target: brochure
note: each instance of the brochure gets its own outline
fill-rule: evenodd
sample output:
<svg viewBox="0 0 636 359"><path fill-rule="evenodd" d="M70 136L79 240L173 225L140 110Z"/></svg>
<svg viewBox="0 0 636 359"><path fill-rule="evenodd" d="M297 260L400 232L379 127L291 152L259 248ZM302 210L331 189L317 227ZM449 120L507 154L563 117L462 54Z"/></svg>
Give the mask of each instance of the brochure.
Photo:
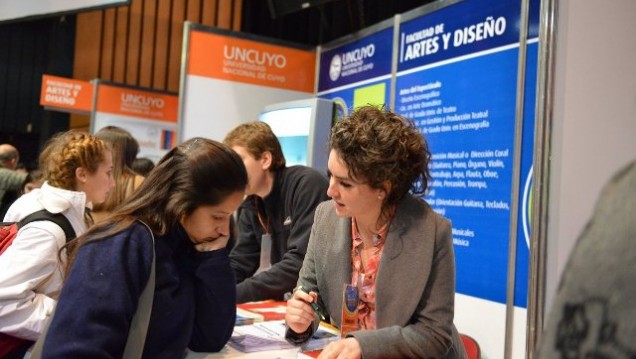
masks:
<svg viewBox="0 0 636 359"><path fill-rule="evenodd" d="M294 348L294 345L286 341L284 336L286 328L283 320L277 321L268 321L235 327L234 332L228 343L232 347L242 352L247 353L262 351L286 349ZM321 323L317 331L311 339L299 348L303 351L310 351L324 348L330 342L341 338L337 329L327 324Z"/></svg>

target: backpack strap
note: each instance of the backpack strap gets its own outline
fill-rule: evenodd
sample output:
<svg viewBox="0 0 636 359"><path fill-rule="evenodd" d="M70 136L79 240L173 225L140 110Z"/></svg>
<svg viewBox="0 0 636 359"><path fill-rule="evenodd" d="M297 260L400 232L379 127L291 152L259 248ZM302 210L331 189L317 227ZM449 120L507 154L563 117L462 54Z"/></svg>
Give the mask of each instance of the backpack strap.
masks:
<svg viewBox="0 0 636 359"><path fill-rule="evenodd" d="M76 234L71 224L67 218L61 213L51 213L45 209L30 214L18 222L18 229L29 223L37 221L49 221L54 223L60 227L64 231L67 242L75 238Z"/></svg>
<svg viewBox="0 0 636 359"><path fill-rule="evenodd" d="M151 315L155 289L156 266L155 243L154 235L151 228L144 222L138 219L148 230L153 243L153 256L151 264L151 269L149 278L139 298L137 309L132 319L127 340L122 359L133 359L142 358L150 319Z"/></svg>

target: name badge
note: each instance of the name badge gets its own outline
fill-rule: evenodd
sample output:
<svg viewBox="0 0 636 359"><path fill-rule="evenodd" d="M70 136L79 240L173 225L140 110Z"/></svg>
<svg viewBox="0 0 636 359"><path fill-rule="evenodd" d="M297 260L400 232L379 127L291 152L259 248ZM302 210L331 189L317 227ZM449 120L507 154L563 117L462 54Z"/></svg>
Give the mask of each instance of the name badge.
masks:
<svg viewBox="0 0 636 359"><path fill-rule="evenodd" d="M260 264L255 274L265 271L271 268L271 254L272 238L270 234L263 234L261 238Z"/></svg>
<svg viewBox="0 0 636 359"><path fill-rule="evenodd" d="M349 332L356 331L359 329L358 316L358 309L359 297L358 288L350 284L345 284L343 292L342 320L341 329L341 335L344 339Z"/></svg>

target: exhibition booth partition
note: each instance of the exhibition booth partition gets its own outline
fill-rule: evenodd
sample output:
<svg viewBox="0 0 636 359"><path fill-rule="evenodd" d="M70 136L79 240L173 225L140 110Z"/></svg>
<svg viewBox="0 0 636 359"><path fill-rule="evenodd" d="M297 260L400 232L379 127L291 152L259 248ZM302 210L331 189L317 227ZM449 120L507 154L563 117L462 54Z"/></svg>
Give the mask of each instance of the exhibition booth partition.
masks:
<svg viewBox="0 0 636 359"><path fill-rule="evenodd" d="M539 1L466 0L462 1L441 1L413 10L349 36L319 47L318 96L333 99L342 114L367 103L385 105L413 120L428 141L433 157L430 170L433 178L426 199L435 211L452 220L457 282L456 290L455 320L458 330L475 338L487 357L524 357L526 348L526 311L528 298L530 193L532 186L532 166L538 49Z"/></svg>
<svg viewBox="0 0 636 359"><path fill-rule="evenodd" d="M116 126L127 129L139 143L139 150L138 157L145 157L156 163L172 148L177 144L177 128L178 96L173 93L138 88L111 83L95 79L95 95L93 109L91 116L90 132L94 133L105 126Z"/></svg>
<svg viewBox="0 0 636 359"><path fill-rule="evenodd" d="M261 113L266 106L276 103L314 97L316 54L313 48L285 44L275 40L252 36L186 22L184 30L184 42L180 89L179 130L179 139L183 141L194 136L204 136L221 142L227 132L242 123L258 120Z"/></svg>
<svg viewBox="0 0 636 359"><path fill-rule="evenodd" d="M107 82L97 79L90 82L48 75L43 75L40 104L47 109L56 111L90 115L90 133L94 133L105 126L118 126L130 132L139 144L139 150L138 157L146 157L156 163L168 151L177 144L178 104L178 98L177 94Z"/></svg>
<svg viewBox="0 0 636 359"><path fill-rule="evenodd" d="M532 172L539 35L539 0L448 0L429 4L316 48L189 23L185 24L179 96L95 81L93 106L91 110L91 131L107 125L116 125L128 129L146 149L145 154L155 160L176 143L198 135L221 141L227 132L239 124L256 120L268 121L284 141L284 151L294 158L292 162L310 165L324 171L328 130L334 118L347 115L352 109L365 104L384 105L413 120L428 142L433 156L430 170L433 178L425 198L434 210L452 221L456 268L455 322L459 331L476 339L487 358L525 357L529 275ZM290 113L307 113L307 123L297 127Z"/></svg>
<svg viewBox="0 0 636 359"><path fill-rule="evenodd" d="M459 330L475 338L487 357L523 357L526 347L526 310L528 303L530 201L538 47L539 1L464 0L436 2L403 14L314 49L304 49L277 41L186 23L180 97L180 141L199 135L221 140L228 131L240 123L262 119L267 107L291 107L301 99L316 97L333 101L338 118L363 104L385 105L412 119L428 141L433 155L431 170L434 179L425 198L435 210L452 220L457 274L455 321ZM295 118L291 115L288 126L281 126L286 142L297 141L300 136L291 130ZM314 133L313 143L327 143L327 132Z"/></svg>

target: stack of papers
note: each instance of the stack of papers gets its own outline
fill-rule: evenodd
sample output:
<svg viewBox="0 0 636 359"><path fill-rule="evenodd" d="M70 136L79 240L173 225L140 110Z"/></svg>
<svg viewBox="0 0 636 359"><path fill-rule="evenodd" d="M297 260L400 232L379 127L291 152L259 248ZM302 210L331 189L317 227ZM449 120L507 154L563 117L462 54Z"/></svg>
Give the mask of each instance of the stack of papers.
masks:
<svg viewBox="0 0 636 359"><path fill-rule="evenodd" d="M284 337L285 327L283 321L274 321L272 322L265 322L235 327L234 332L228 343L232 347L242 352L250 353L250 352L293 348L294 346L286 341Z"/></svg>
<svg viewBox="0 0 636 359"><path fill-rule="evenodd" d="M231 347L245 353L272 350L288 349L296 347L286 341L285 336L286 327L283 320L277 321L269 321L235 327L234 332L228 343ZM328 325L321 325L313 338L299 348L303 351L321 349L325 347L329 342L340 339L338 330Z"/></svg>

